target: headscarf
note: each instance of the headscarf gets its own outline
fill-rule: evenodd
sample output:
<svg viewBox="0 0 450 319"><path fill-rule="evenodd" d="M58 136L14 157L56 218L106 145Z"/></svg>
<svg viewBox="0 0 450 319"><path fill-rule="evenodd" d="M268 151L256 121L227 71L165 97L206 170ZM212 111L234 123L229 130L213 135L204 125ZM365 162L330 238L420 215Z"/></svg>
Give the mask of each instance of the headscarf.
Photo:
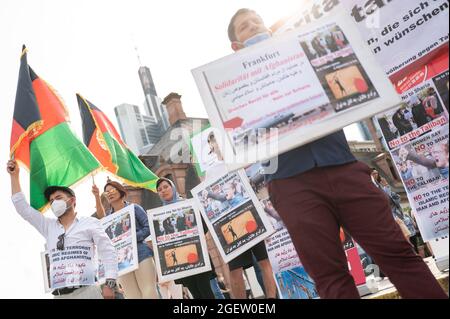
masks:
<svg viewBox="0 0 450 319"><path fill-rule="evenodd" d="M176 203L180 201L184 200L178 193L175 185L170 179L164 178L160 178L157 183L157 185L164 181L170 184L172 189L173 195L173 196L172 200L168 201L166 201L162 198L160 196L160 199L163 203L164 206Z"/></svg>

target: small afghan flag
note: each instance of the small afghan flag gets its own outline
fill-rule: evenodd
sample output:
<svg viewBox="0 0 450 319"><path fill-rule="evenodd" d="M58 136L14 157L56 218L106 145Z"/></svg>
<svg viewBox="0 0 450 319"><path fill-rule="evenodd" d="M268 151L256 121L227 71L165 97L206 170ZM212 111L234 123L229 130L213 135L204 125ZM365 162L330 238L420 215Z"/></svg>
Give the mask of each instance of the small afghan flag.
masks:
<svg viewBox="0 0 450 319"><path fill-rule="evenodd" d="M27 60L27 50L23 45L16 96L10 147L10 156L26 167L30 173L30 203L32 207L41 211L45 210L47 203L43 192L46 188L53 185L70 187L94 171L101 168L100 164L85 146L72 131L68 123L69 119L68 113L62 101L54 90L29 67Z"/></svg>
<svg viewBox="0 0 450 319"><path fill-rule="evenodd" d="M127 184L137 187L144 188L154 191L156 190L156 184L158 177L149 169L145 166L142 162L126 145L121 138L114 126L107 117L100 109L77 93L78 103L82 120L84 142L89 149L104 167L110 172Z"/></svg>

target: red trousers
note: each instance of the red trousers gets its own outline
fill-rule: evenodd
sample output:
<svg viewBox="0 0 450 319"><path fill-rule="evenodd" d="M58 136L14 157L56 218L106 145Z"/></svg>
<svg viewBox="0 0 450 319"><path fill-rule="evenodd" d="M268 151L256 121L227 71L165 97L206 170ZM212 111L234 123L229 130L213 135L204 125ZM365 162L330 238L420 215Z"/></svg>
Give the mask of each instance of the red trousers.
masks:
<svg viewBox="0 0 450 319"><path fill-rule="evenodd" d="M370 167L360 162L350 164L314 169L290 178L271 181L268 186L273 205L283 220L288 230L305 269L315 282L320 297L325 299L348 298L360 298L352 276L349 271L345 254L339 235L340 226L344 227L371 257L396 287L402 298L448 298L429 269L420 256L415 253L412 246L405 238L400 228L393 218L387 198L370 180Z"/></svg>

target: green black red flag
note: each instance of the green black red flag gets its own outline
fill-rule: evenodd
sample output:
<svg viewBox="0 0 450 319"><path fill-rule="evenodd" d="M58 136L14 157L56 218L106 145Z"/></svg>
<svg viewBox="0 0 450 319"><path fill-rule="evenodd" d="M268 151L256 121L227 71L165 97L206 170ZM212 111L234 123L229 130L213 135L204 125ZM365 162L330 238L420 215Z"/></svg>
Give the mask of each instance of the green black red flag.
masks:
<svg viewBox="0 0 450 319"><path fill-rule="evenodd" d="M78 103L82 120L84 143L103 166L110 172L127 184L137 187L145 188L154 191L156 187L157 176L149 169L141 161L126 145L121 138L114 126L107 117L100 109L77 93Z"/></svg>
<svg viewBox="0 0 450 319"><path fill-rule="evenodd" d="M45 209L47 204L43 191L49 186L56 185L69 187L94 171L101 168L100 164L73 132L68 124L69 116L64 104L56 92L29 67L27 60L27 51L24 45L22 51L11 136L10 155L25 166L30 171L30 202L31 206L41 211Z"/></svg>

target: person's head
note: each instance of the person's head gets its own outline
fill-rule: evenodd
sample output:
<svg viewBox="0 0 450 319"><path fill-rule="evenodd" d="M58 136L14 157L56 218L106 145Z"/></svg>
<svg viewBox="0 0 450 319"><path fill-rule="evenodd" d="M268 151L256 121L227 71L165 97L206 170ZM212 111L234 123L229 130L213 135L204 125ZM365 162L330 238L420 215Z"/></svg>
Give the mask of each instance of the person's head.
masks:
<svg viewBox="0 0 450 319"><path fill-rule="evenodd" d="M174 199L174 186L172 181L166 178L160 178L157 182L156 186L158 194L160 198L163 202L172 202Z"/></svg>
<svg viewBox="0 0 450 319"><path fill-rule="evenodd" d="M75 208L76 204L76 199L75 194L72 189L67 187L57 186L48 186L44 193L45 197L50 204L53 212L56 217L59 218L69 212L73 212Z"/></svg>
<svg viewBox="0 0 450 319"><path fill-rule="evenodd" d="M232 199L234 196L236 192L236 185L233 181L232 183L230 183L224 187L224 191L227 199Z"/></svg>
<svg viewBox="0 0 450 319"><path fill-rule="evenodd" d="M212 133L209 133L207 141L210 148L210 150L209 154L214 153L215 153L217 157L219 160L223 160L223 157L220 149L215 136L214 132L210 132Z"/></svg>
<svg viewBox="0 0 450 319"><path fill-rule="evenodd" d="M124 201L127 195L127 192L124 186L118 182L114 181L108 181L106 185L104 186L104 190L106 194L106 197L109 203L112 204L117 202Z"/></svg>
<svg viewBox="0 0 450 319"><path fill-rule="evenodd" d="M433 158L438 168L444 168L449 166L449 144L445 143L441 144L439 144L434 146L431 152Z"/></svg>
<svg viewBox="0 0 450 319"><path fill-rule="evenodd" d="M266 39L271 36L271 32L265 25L263 19L253 10L244 8L237 11L233 16L230 21L228 28L228 36L231 43L231 46L234 51L237 51L260 41Z"/></svg>
<svg viewBox="0 0 450 319"><path fill-rule="evenodd" d="M406 161L402 161L397 164L400 169L401 172L407 172L408 170L408 166Z"/></svg>

